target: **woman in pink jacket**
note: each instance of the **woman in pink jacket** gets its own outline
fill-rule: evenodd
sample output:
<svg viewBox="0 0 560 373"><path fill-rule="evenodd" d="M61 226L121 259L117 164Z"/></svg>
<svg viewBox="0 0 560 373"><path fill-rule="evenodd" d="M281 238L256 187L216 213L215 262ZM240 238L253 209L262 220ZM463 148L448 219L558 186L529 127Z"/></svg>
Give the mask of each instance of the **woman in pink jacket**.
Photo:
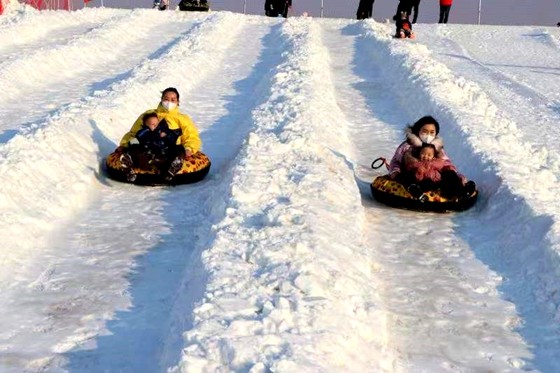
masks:
<svg viewBox="0 0 560 373"><path fill-rule="evenodd" d="M432 189L440 189L443 196L450 198L470 195L476 189L473 181L467 181L466 177L460 174L443 149L443 139L439 136L439 123L432 116L424 116L406 129L406 140L399 145L389 165L389 177L403 184L414 197L420 197L425 190ZM429 165L426 157L423 162L419 153L428 145L433 148L435 157Z"/></svg>
<svg viewBox="0 0 560 373"><path fill-rule="evenodd" d="M452 0L440 0L440 8L439 23L447 23L451 6L452 6Z"/></svg>

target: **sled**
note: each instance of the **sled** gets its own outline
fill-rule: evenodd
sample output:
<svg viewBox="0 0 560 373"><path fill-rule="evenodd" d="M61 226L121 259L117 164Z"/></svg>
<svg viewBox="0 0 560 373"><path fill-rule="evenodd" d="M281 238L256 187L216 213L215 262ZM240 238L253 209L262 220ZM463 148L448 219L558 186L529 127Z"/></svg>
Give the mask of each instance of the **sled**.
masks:
<svg viewBox="0 0 560 373"><path fill-rule="evenodd" d="M391 179L387 174L374 179L370 186L373 197L377 201L392 207L418 211L443 212L463 211L468 209L474 205L478 197L478 191L476 188L470 195L462 197L446 198L442 196L439 190L431 190L424 192L421 198L414 198L401 183Z"/></svg>
<svg viewBox="0 0 560 373"><path fill-rule="evenodd" d="M174 185L195 183L201 181L209 172L211 165L210 159L203 152L198 152L184 160L180 171L169 181L165 181L156 166L134 167L134 171L137 175L136 179L132 184L149 186L164 185ZM104 170L108 177L114 180L122 182L131 183L127 179L127 174L124 170L121 160L121 153L113 152L108 156L103 164Z"/></svg>
<svg viewBox="0 0 560 373"><path fill-rule="evenodd" d="M189 11L208 12L210 8L208 2L205 0L181 0L179 4L178 5L180 10L183 11Z"/></svg>

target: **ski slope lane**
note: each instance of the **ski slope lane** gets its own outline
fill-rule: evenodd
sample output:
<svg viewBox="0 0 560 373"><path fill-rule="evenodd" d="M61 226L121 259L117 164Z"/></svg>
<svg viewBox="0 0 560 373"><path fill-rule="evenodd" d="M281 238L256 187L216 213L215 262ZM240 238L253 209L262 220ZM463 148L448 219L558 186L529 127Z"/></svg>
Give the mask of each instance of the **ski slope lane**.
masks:
<svg viewBox="0 0 560 373"><path fill-rule="evenodd" d="M164 12L157 13L149 10L119 10L116 16L92 29L69 40L64 40L59 44L46 42L46 46L31 52L19 51L19 58L8 60L0 65L0 83L4 88L0 94L0 100L3 104L0 110L0 115L3 119L0 125L0 142L6 142L19 131L24 131L38 125L34 122L43 120L49 115L55 114L57 110L97 91L105 89L114 81L125 79L132 69L145 59L156 58L174 45L190 28L195 20L191 18L184 18L174 13ZM38 27L49 20L37 18ZM27 108L22 110L21 101L27 102ZM143 25L137 30L130 32L137 25ZM66 13L68 18L72 18L73 13ZM33 97L33 103L29 103L29 97Z"/></svg>
<svg viewBox="0 0 560 373"><path fill-rule="evenodd" d="M363 166L380 156L389 157L404 137L403 127L414 120L414 112L424 109L404 100L400 92L401 85L395 83L385 67L395 62L385 56L379 57L383 45L374 44L362 25L331 21L324 26L323 39L329 50L329 58L335 82L337 107L348 128L353 147L346 156L352 160L357 182L361 187L363 204L367 211L365 229L366 244L376 264L376 276L382 305L387 314L386 329L386 348L393 353L391 372L488 370L507 371L518 369L524 365L523 359L530 357L526 344L514 330L519 321L514 305L502 299L497 289L501 278L475 257L468 245L457 232L456 225L463 221L476 219L476 214L467 212L461 216L412 212L389 208L372 201L368 183L383 172L368 170ZM444 138L451 135L446 131Z"/></svg>
<svg viewBox="0 0 560 373"><path fill-rule="evenodd" d="M169 334L170 312L185 270L191 281L193 297L184 301L189 305L205 285L196 275L200 269L192 252L201 244L196 237L207 237L209 232L197 233L198 229L209 230L205 216L215 198L204 184L173 188L141 188L109 182L94 174L102 157L114 149L115 143L141 112L156 105L161 89L173 81L183 95L185 111L189 111L189 97L199 96L208 98L206 110L197 116L200 121L211 123L200 126L204 143L211 144L208 154L219 153L225 142L231 148L224 154L232 156L244 137L242 127L234 124L248 114L252 108L237 110L232 101L244 102L238 96L251 97L254 82L273 67L273 57L253 74L252 68L260 50L244 39L246 31L260 37L268 31L240 23L238 17L230 14L215 14L205 17L169 50L156 59L143 61L127 79L114 83L109 90L100 92L43 124L40 129L25 136L19 135L4 148L15 166L1 172L5 180L15 180L18 172L27 173L28 166L19 156L40 137L45 145L60 143L66 135L58 129L71 123L84 133L73 133L71 138L81 144L64 147L66 156L78 156L84 165L63 163L63 167L50 157L41 161L49 177L19 182L35 183L34 193L11 193L11 208L3 204L3 226L12 227L8 237L19 235L14 224L7 224L6 217L20 218L20 227L30 226L33 239L13 241L3 257L2 291L11 302L1 302L2 324L0 338L3 349L2 371L14 372L56 370L67 364L74 370L92 371L87 368L96 364L102 372L115 366L146 368L151 372L179 358L180 348L173 350L171 343L165 352L166 360L160 363L158 351ZM184 74L185 61L199 67L196 74ZM63 355L84 344L84 348L93 352ZM98 334L112 333L114 339L96 341ZM216 126L223 128L207 139L206 133ZM229 160L217 157L218 168ZM210 175L207 182L220 183ZM186 309L180 316L187 318L190 313ZM114 324L106 325L107 320L115 318ZM15 210L17 206L26 206L27 210ZM245 84L240 75L250 77ZM49 209L41 214L29 212ZM136 287L128 288L134 279ZM64 182L74 185L71 190ZM59 207L53 212L52 203Z"/></svg>
<svg viewBox="0 0 560 373"><path fill-rule="evenodd" d="M501 113L515 111L514 107L498 105L477 83L456 74L445 65L436 60L430 50L419 41L397 41L392 38L392 28L385 25L365 22L364 26L370 42L377 47L373 55L384 68L384 73L398 89L398 97L413 120L429 112L440 120L448 153L462 172L478 183L480 194L479 201L469 213L477 212L476 219L462 219L466 214L458 214L455 223L457 235L469 245L472 252L501 279L498 289L502 297L513 303L521 320L515 329L530 347L532 359L526 359L525 369L536 369L544 371L558 371L560 362L556 352L560 346L559 327L556 321L560 304L558 274L560 266L560 237L559 233L560 205L552 192L557 184L555 154L544 148L535 148L519 129L514 121Z"/></svg>
<svg viewBox="0 0 560 373"><path fill-rule="evenodd" d="M363 210L351 170L341 153L349 146L337 117L330 114L333 101L333 89L325 51L316 22L311 19L294 18L282 23L281 36L286 40L279 64L273 71L265 102L252 112L254 127L232 170L232 185L221 201L227 215L213 227L215 237L203 254L202 261L210 274L203 300L194 310L194 326L186 332L182 362L173 371L187 372L220 370L261 372L272 371L331 371L352 369L356 371L378 371L388 362L383 350L384 314L377 301L372 262L361 242Z"/></svg>

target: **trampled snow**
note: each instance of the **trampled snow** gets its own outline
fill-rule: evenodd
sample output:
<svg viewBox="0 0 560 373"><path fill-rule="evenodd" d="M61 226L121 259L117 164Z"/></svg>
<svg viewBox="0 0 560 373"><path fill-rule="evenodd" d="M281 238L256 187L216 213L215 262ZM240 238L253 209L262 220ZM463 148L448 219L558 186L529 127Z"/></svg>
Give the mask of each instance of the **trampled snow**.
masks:
<svg viewBox="0 0 560 373"><path fill-rule="evenodd" d="M0 268L0 372L399 372L560 371L560 203L556 197L560 172L560 143L556 141L560 111L560 30L555 28L448 25L416 25L417 40L394 40L392 24L306 18L273 19L222 12L203 14L98 8L75 11L35 11L12 3L0 20L0 223ZM181 108L195 120L212 166L209 176L199 184L171 187L142 188L108 180L99 167L140 113L157 105L161 89L176 86L181 94ZM427 113L439 119L447 151L462 172L478 184L481 195L475 207L462 213L434 214L391 209L372 200L368 184L384 171L370 169L372 159L390 156L403 137L403 127Z"/></svg>

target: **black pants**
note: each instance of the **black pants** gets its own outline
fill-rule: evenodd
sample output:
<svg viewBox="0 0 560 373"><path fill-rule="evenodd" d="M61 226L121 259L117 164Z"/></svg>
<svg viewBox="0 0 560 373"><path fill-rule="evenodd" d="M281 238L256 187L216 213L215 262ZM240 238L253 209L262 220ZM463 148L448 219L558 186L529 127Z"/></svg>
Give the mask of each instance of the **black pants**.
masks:
<svg viewBox="0 0 560 373"><path fill-rule="evenodd" d="M440 12L439 19L439 23L447 23L451 6L440 6Z"/></svg>
<svg viewBox="0 0 560 373"><path fill-rule="evenodd" d="M439 189L443 197L448 198L461 197L466 193L461 178L455 171L449 170L441 171L441 181L437 182L437 183L430 180L417 181L413 175L407 172L401 173L398 178L397 181L407 188L412 184L416 184L421 188L422 192Z"/></svg>
<svg viewBox="0 0 560 373"><path fill-rule="evenodd" d="M413 6L413 1L411 0L400 0L397 8L395 16L393 18L396 22L400 17L400 13L402 12L406 12L407 16L410 16Z"/></svg>
<svg viewBox="0 0 560 373"><path fill-rule="evenodd" d="M420 0L415 0L412 2L413 8L412 7L414 14L413 18L412 23L416 23L417 22L419 7Z"/></svg>
<svg viewBox="0 0 560 373"><path fill-rule="evenodd" d="M357 19L360 20L370 18L373 16L373 8L374 0L360 0L357 12Z"/></svg>

